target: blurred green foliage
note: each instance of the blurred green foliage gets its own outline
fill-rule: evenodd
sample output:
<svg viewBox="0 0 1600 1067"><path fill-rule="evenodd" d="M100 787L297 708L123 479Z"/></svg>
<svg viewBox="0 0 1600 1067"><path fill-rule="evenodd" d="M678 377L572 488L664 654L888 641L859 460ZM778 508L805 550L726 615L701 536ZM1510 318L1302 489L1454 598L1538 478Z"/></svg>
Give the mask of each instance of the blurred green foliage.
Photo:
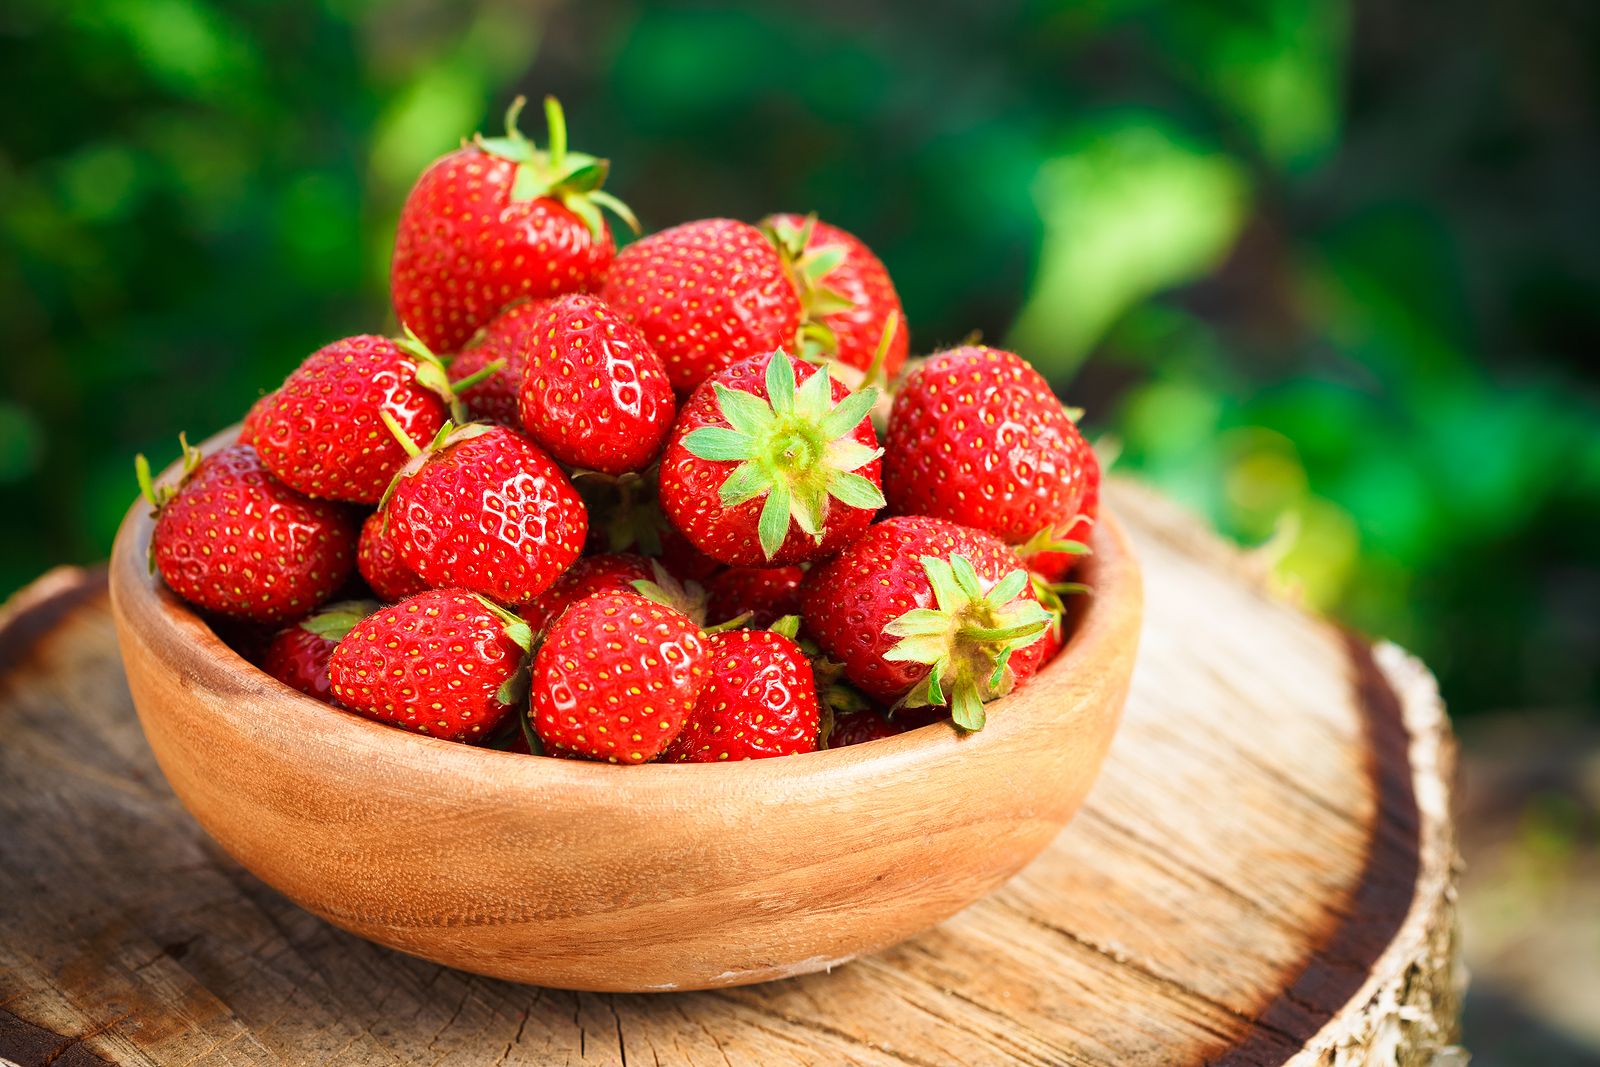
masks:
<svg viewBox="0 0 1600 1067"><path fill-rule="evenodd" d="M978 331L1021 349L1122 448L1123 466L1157 482L1248 543L1274 540L1283 574L1315 605L1415 648L1437 666L1455 708L1600 704L1600 410L1591 360L1600 343L1600 95L1597 11L1579 0L1494 1L1463 7L1313 0L1043 2L762 5L656 4L220 3L213 0L13 0L0 13L0 335L6 346L0 401L0 593L58 561L100 558L132 493L131 454L172 455L178 428L205 434L231 421L316 345L344 333L393 328L384 283L394 215L409 183L428 160L496 117L514 91L564 97L577 145L614 159L614 185L654 227L702 215L813 209L866 238L891 266L922 351Z"/></svg>

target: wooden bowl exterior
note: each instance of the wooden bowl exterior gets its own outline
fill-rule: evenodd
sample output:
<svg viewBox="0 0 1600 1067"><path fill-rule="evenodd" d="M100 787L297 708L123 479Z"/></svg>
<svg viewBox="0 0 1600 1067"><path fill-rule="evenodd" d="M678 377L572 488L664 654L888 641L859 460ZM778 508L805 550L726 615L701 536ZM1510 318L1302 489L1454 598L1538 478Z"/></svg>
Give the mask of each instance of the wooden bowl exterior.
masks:
<svg viewBox="0 0 1600 1067"><path fill-rule="evenodd" d="M647 991L740 985L820 970L897 943L943 920L997 887L1036 856L1080 806L1105 756L1125 701L1139 636L1142 600L1139 570L1117 521L1103 515L1084 574L1093 587L1065 648L1028 686L990 707L987 729L966 737L945 723L861 746L777 759L716 765L618 767L477 749L405 732L340 712L299 694L242 661L145 566L152 523L142 503L131 510L118 534L110 569L113 610L128 681L145 735L174 792L209 834L246 868L302 907L364 938L444 964L494 977L578 990Z"/></svg>

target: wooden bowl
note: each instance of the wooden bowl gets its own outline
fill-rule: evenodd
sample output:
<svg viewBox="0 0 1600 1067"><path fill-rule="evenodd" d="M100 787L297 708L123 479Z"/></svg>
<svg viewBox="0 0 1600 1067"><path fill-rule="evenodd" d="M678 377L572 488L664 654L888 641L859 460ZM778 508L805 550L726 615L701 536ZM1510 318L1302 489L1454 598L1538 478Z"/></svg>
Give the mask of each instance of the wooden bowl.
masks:
<svg viewBox="0 0 1600 1067"><path fill-rule="evenodd" d="M1126 696L1140 628L1142 581L1115 518L1102 516L1083 575L1094 587L1062 652L1023 689L989 707L987 728L969 737L942 723L860 746L768 760L710 765L621 767L484 750L413 734L339 711L299 694L246 663L146 568L152 522L142 501L121 524L110 568L112 603L123 660L143 730L172 789L207 832L246 868L302 907L362 937L444 964L495 977L579 990L644 991L733 986L820 970L897 943L943 920L997 887L1039 853L1077 809L1101 766ZM231 430L207 442L212 449L234 439Z"/></svg>

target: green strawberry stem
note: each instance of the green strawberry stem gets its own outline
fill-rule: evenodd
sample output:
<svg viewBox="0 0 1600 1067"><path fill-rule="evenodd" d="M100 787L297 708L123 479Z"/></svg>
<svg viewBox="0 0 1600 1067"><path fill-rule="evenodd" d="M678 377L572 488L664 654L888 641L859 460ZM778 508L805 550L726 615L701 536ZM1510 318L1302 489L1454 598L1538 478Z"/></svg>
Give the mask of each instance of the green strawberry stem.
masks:
<svg viewBox="0 0 1600 1067"><path fill-rule="evenodd" d="M361 621L382 607L376 600L351 600L330 604L299 623L301 629L334 642L339 642Z"/></svg>
<svg viewBox="0 0 1600 1067"><path fill-rule="evenodd" d="M878 396L872 387L852 393L833 404L830 375L819 371L797 388L791 358L780 350L774 353L766 370L767 399L714 384L719 409L729 427L704 426L685 436L684 445L692 455L711 461L739 462L719 488L720 503L729 508L765 496L758 524L759 541L768 560L774 556L787 538L791 522L821 543L831 500L873 511L886 506L880 488L855 472L883 453L853 439L854 429L867 417Z"/></svg>
<svg viewBox="0 0 1600 1067"><path fill-rule="evenodd" d="M439 397L447 404L454 422L463 423L471 420L458 391L481 381L499 367L492 363L465 380L467 384L453 383L449 379L446 361L437 355L407 326L403 326L404 337L394 339L395 345L416 361L415 381Z"/></svg>
<svg viewBox="0 0 1600 1067"><path fill-rule="evenodd" d="M786 615L774 621L767 629L791 640L795 640L799 631L800 621L799 617L794 615Z"/></svg>
<svg viewBox="0 0 1600 1067"><path fill-rule="evenodd" d="M180 433L179 438L182 469L176 486L154 484L151 467L146 456L141 453L135 456L136 479L142 497L152 506L152 517L158 514L177 494L182 485L192 474L204 457L200 450L189 443L185 433Z"/></svg>
<svg viewBox="0 0 1600 1067"><path fill-rule="evenodd" d="M881 387L886 385L884 370L888 352L899 327L900 319L899 312L891 310L886 317L883 331L873 357L863 377L863 386Z"/></svg>
<svg viewBox="0 0 1600 1067"><path fill-rule="evenodd" d="M505 360L497 359L485 365L477 371L452 383L453 392L458 395L486 380L505 367Z"/></svg>
<svg viewBox="0 0 1600 1067"><path fill-rule="evenodd" d="M581 218L597 242L606 234L600 208L613 212L636 234L641 228L633 212L619 199L600 190L609 172L609 161L583 153L569 151L563 108L555 97L547 96L544 102L549 138L549 150L541 152L516 126L526 100L518 95L506 112L507 136L494 138L474 137L478 149L516 164L510 196L516 202L552 197Z"/></svg>
<svg viewBox="0 0 1600 1067"><path fill-rule="evenodd" d="M1025 569L1012 570L985 592L971 562L957 553L946 560L926 555L920 559L933 591L937 607L912 609L886 625L884 634L902 639L884 655L887 660L929 664L929 675L902 700L904 706L950 706L955 724L967 731L981 730L985 721L984 704L1008 692L1014 681L1008 665L1013 653L1036 642L1052 625L1053 615L1036 601L1020 598L1030 579Z"/></svg>

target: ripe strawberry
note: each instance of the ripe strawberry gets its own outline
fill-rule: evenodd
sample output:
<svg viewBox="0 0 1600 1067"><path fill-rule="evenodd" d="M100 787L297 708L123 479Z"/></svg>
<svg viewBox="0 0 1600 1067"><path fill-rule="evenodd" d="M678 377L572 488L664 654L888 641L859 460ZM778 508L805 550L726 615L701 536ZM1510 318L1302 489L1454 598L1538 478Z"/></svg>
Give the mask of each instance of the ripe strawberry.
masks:
<svg viewBox="0 0 1600 1067"><path fill-rule="evenodd" d="M148 462L140 455L135 466L142 492L155 509L156 520L151 545L152 563L171 589L186 600L209 611L254 622L279 622L305 615L342 586L355 564L356 528L346 509L336 504L308 499L276 480L251 446L235 444L204 458L184 440L184 473L178 487L153 485Z"/></svg>
<svg viewBox="0 0 1600 1067"><path fill-rule="evenodd" d="M667 517L701 552L730 565L771 566L831 555L862 533L882 503L876 434L867 415L877 396L874 388L852 393L820 369L779 352L747 359L722 370L698 388L679 413L660 466L660 500Z"/></svg>
<svg viewBox="0 0 1600 1067"><path fill-rule="evenodd" d="M1095 451L1091 448L1084 453L1085 491L1079 505L1077 521L1064 530L1045 530L1041 539L1019 546L1018 553L1030 570L1048 582L1060 582L1085 555L1089 537L1098 514L1101 467Z"/></svg>
<svg viewBox="0 0 1600 1067"><path fill-rule="evenodd" d="M367 517L361 528L357 553L357 565L360 574L374 594L383 602L393 603L426 590L430 587L423 579L401 561L387 529L382 512L376 512Z"/></svg>
<svg viewBox="0 0 1600 1067"><path fill-rule="evenodd" d="M847 678L873 699L913 707L950 705L956 724L969 731L983 727L983 704L1007 692L1036 668L1019 654L1048 628L1050 616L1040 605L1017 556L992 536L939 519L901 516L877 524L835 558L812 569L803 588L804 623L826 655L841 664Z"/></svg>
<svg viewBox="0 0 1600 1067"><path fill-rule="evenodd" d="M832 727L826 741L826 747L830 749L846 747L897 735L906 731L910 727L904 719L890 719L873 707L860 710L835 714Z"/></svg>
<svg viewBox="0 0 1600 1067"><path fill-rule="evenodd" d="M734 630L709 636L709 681L695 703L681 731L661 755L664 762L711 762L765 758L817 750L820 710L811 664L793 638L793 627L799 622L790 615L783 630Z"/></svg>
<svg viewBox="0 0 1600 1067"><path fill-rule="evenodd" d="M256 426L260 413L269 401L273 394L269 393L257 398L247 412L241 423L236 443L254 445L255 441Z"/></svg>
<svg viewBox="0 0 1600 1067"><path fill-rule="evenodd" d="M338 644L354 626L382 606L372 601L348 601L329 605L307 618L278 631L266 648L260 665L267 674L307 695L326 703L336 703L329 674L329 661Z"/></svg>
<svg viewBox="0 0 1600 1067"><path fill-rule="evenodd" d="M723 564L700 550L665 519L663 514L658 532L659 558L667 570L680 581L705 583L724 568Z"/></svg>
<svg viewBox="0 0 1600 1067"><path fill-rule="evenodd" d="M866 373L871 368L886 330L893 330L881 363L880 380L892 380L906 360L910 344L901 302L885 266L865 244L848 232L812 217L778 213L762 220L761 227L788 258L798 281L805 319L801 331L807 357L820 356Z"/></svg>
<svg viewBox="0 0 1600 1067"><path fill-rule="evenodd" d="M507 308L494 318L450 363L448 372L453 388L473 418L495 422L520 430L519 396L531 330L548 304L548 300L524 300ZM463 386L460 382L484 375L476 383Z"/></svg>
<svg viewBox="0 0 1600 1067"><path fill-rule="evenodd" d="M801 322L800 298L783 258L765 236L753 226L729 219L711 219L686 223L645 237L622 250L607 275L600 296L636 324L664 363L674 389L683 395L723 368L739 360L792 345Z"/></svg>
<svg viewBox="0 0 1600 1067"><path fill-rule="evenodd" d="M594 595L568 608L550 629L534 660L531 716L543 745L552 750L566 750L586 758L638 764L656 758L676 736L710 678L707 639L698 626L684 614L629 592Z"/></svg>
<svg viewBox="0 0 1600 1067"><path fill-rule="evenodd" d="M599 593L636 592L634 582L653 582L654 576L650 561L641 556L629 553L615 553L582 557L563 573L549 588L521 607L520 615L537 635L574 603Z"/></svg>
<svg viewBox="0 0 1600 1067"><path fill-rule="evenodd" d="M256 444L262 459L284 483L310 496L376 504L394 475L406 462L407 453L386 428L385 416L399 426L413 443L424 444L431 440L450 415L450 389L442 363L416 343L367 335L335 341L309 356L263 404L256 418Z"/></svg>
<svg viewBox="0 0 1600 1067"><path fill-rule="evenodd" d="M646 467L658 452L671 426L675 409L672 388L660 359L650 347L642 332L595 296L572 293L549 302L530 330L519 406L521 421L529 436L566 465L619 475Z"/></svg>
<svg viewBox="0 0 1600 1067"><path fill-rule="evenodd" d="M532 639L526 624L495 604L462 588L430 590L371 614L352 628L334 650L329 667L333 693L341 702L367 717L451 741L471 741L486 737L523 698L527 652Z"/></svg>
<svg viewBox="0 0 1600 1067"><path fill-rule="evenodd" d="M506 115L507 137L476 139L433 163L412 188L401 211L391 269L391 295L398 318L436 351L455 351L508 304L522 297L544 297L596 288L612 261L615 243L599 209L607 207L637 231L637 223L624 204L601 190L609 165L605 160L567 150L564 117L555 99L545 98L550 144L543 152L517 130L516 122L524 102L519 96Z"/></svg>
<svg viewBox="0 0 1600 1067"><path fill-rule="evenodd" d="M556 463L542 450L508 428L479 423L457 428L447 426L428 449L415 455L395 479L382 508L392 543L401 561L433 587L457 586L510 604L525 603L549 587L579 556L587 533L587 515L580 497Z"/></svg>
<svg viewBox="0 0 1600 1067"><path fill-rule="evenodd" d="M1083 511L1085 496L1098 471L1091 450L1045 380L1016 354L979 346L967 346L939 353L920 364L901 384L890 415L884 474L885 491L893 513L942 518L987 532L1028 554L1046 546L1060 551L1054 533L1072 528Z"/></svg>
<svg viewBox="0 0 1600 1067"><path fill-rule="evenodd" d="M747 625L758 628L770 626L785 616L798 615L801 608L801 588L804 572L798 565L773 568L740 567L727 569L707 580L706 587L709 596L707 618L715 622L725 621L749 613Z"/></svg>

